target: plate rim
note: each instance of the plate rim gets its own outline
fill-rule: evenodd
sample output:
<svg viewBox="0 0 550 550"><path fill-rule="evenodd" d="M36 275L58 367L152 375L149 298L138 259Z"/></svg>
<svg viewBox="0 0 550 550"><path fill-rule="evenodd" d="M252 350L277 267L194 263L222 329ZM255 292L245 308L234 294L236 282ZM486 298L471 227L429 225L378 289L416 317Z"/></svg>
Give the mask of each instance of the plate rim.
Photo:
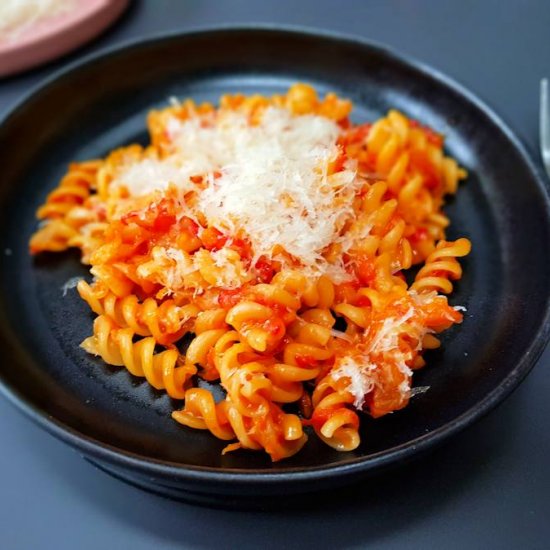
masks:
<svg viewBox="0 0 550 550"><path fill-rule="evenodd" d="M509 374L492 391L462 414L437 429L394 447L361 457L342 457L341 461L331 465L292 467L271 470L259 468L239 469L183 464L154 458L111 445L81 432L48 415L0 376L0 393L36 424L52 435L88 456L141 473L164 477L169 476L181 482L195 483L200 481L205 489L213 485L273 485L285 482L307 483L329 479L336 474L342 479L384 469L395 463L403 462L436 446L480 419L505 400L520 384L533 368L545 348L550 336L550 300L547 300L543 319L520 360ZM458 81L417 58L385 44L352 34L298 25L249 23L199 26L188 29L156 33L140 38L129 39L101 49L69 63L36 84L18 100L9 106L0 120L0 128L9 123L28 102L71 73L114 55L183 37L203 36L222 32L241 33L259 32L300 35L327 41L335 41L372 50L384 57L404 64L426 77L450 89L482 112L509 140L533 175L543 199L546 225L550 228L550 185L540 166L533 159L531 150L494 109Z"/></svg>
<svg viewBox="0 0 550 550"><path fill-rule="evenodd" d="M0 61L4 64L0 69L0 79L7 79L59 57L81 46L111 26L124 12L128 7L129 0L95 0L91 6L86 5L83 9L55 16L54 23L39 22L39 31L33 36L33 27L25 31L21 40L12 43L4 42L0 43Z"/></svg>

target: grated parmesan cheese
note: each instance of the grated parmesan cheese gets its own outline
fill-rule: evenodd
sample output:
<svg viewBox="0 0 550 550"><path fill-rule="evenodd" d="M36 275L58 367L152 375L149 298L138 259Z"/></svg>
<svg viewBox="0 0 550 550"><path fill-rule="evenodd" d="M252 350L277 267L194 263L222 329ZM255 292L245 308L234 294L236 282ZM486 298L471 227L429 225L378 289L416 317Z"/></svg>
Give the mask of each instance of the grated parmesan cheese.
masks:
<svg viewBox="0 0 550 550"><path fill-rule="evenodd" d="M404 352L399 349L399 337L406 332L419 341L415 351L421 350L423 337L433 331L425 327L420 323L411 320L417 311L414 307L410 307L401 317L392 317L385 319L374 335L370 336L370 343L362 355L358 356L341 358L336 364L331 374L336 379L345 377L349 379L349 385L347 389L354 397L354 406L361 409L366 393L371 391L375 382L373 375L377 368L374 356L383 352L386 358L393 361L400 371L406 377L397 388L402 395L411 395L411 381L412 371L407 362L413 359L413 351ZM420 306L431 303L438 295L434 292L420 295L413 291L407 292L415 305Z"/></svg>
<svg viewBox="0 0 550 550"><path fill-rule="evenodd" d="M63 297L65 297L70 289L76 288L78 284L82 279L82 277L81 277L76 276L69 279L63 284L61 288Z"/></svg>
<svg viewBox="0 0 550 550"><path fill-rule="evenodd" d="M178 165L177 160L172 157L162 161L157 159L145 159L130 165L120 172L113 181L111 185L115 187L122 187L126 188L129 194L134 197L146 195L158 190L163 191L167 189L171 183L184 191L191 191L197 189L189 178L195 173L192 166Z"/></svg>
<svg viewBox="0 0 550 550"><path fill-rule="evenodd" d="M236 140L230 164L224 165L221 177L213 182L200 196L199 203L209 222L217 226L245 230L249 235L256 258L262 255L272 257L274 246L279 245L305 265L320 272L325 263L320 253L334 241L345 220L351 215L354 192L344 193L354 184L355 172L347 171L332 178L327 176L328 163L339 153L336 144L339 129L334 122L319 116L292 117L288 110L270 109L265 114L260 125L256 127L244 126Z"/></svg>
<svg viewBox="0 0 550 550"><path fill-rule="evenodd" d="M203 174L206 185L193 203L191 217L206 219L209 225L233 234L241 232L247 235L253 251L252 266L262 256L285 262L293 257L310 276L328 275L335 283L347 281L351 276L345 269L341 257L331 265L321 254L330 245L338 242L346 252L355 242L369 235L372 225L358 224L349 236L340 236L341 230L354 213L352 205L357 191L363 183L357 176L354 164L349 164L341 171L328 176L329 163L335 160L340 151L337 141L341 129L335 122L323 116L311 115L294 116L286 109L268 107L257 125L251 125L245 113L222 110L214 114L191 117L184 121L173 118L168 119L166 130L173 147L173 153L165 159L145 159L127 167L114 180L113 185L125 187L131 196L137 197L168 188L171 183L185 192L199 190L190 177Z"/></svg>
<svg viewBox="0 0 550 550"><path fill-rule="evenodd" d="M218 277L215 283L219 287L227 289L239 288L243 283L250 279L247 275L239 255L236 251L226 248L221 249L210 253L211 258L217 268L217 273Z"/></svg>
<svg viewBox="0 0 550 550"><path fill-rule="evenodd" d="M151 261L141 264L138 268L138 275L163 285L170 293L186 287L193 288L200 293L205 282L219 288L230 289L239 287L251 279L252 275L247 272L237 252L231 249L223 248L217 251L198 250L195 254L191 255L180 249L169 247L155 246L151 254Z"/></svg>
<svg viewBox="0 0 550 550"><path fill-rule="evenodd" d="M409 290L408 293L416 305L422 306L431 304L434 299L438 297L437 291L432 291L425 293L419 294L414 290Z"/></svg>
<svg viewBox="0 0 550 550"><path fill-rule="evenodd" d="M397 366L401 373L405 375L406 377L401 383L398 388L398 389L403 396L410 393L411 387L411 381L412 371L406 363L406 361L412 358L410 353L406 354L399 351L393 351L392 355L396 361Z"/></svg>
<svg viewBox="0 0 550 550"><path fill-rule="evenodd" d="M427 392L430 388L430 386L419 386L412 388L410 391L410 396L411 398L417 395L419 395Z"/></svg>
<svg viewBox="0 0 550 550"><path fill-rule="evenodd" d="M286 109L268 108L257 125L251 126L245 113L220 112L215 120L203 120L196 117L183 121L168 122L168 131L173 140L181 166L188 172L208 174L208 186L199 196L197 209L206 216L209 224L232 233L242 230L247 234L251 242L255 260L262 256L273 257L273 250L278 245L317 275L329 270L334 280L345 280L349 277L341 265L329 265L321 254L326 247L337 240L339 232L348 218L353 214L352 204L358 184L356 173L352 166L331 176L327 174L329 164L340 153L336 143L339 133L338 124L324 117L313 115L294 116ZM213 171L219 172L221 177L213 178Z"/></svg>
<svg viewBox="0 0 550 550"><path fill-rule="evenodd" d="M0 40L14 41L24 32L30 29L33 25L50 18L60 15L69 11L74 7L74 0L1 0L0 5Z"/></svg>
<svg viewBox="0 0 550 550"><path fill-rule="evenodd" d="M402 331L400 330L405 323L413 316L414 312L413 308L410 308L402 317L398 318L391 317L384 320L382 326L378 331L372 341L366 353L378 353L392 350L397 348L398 342L398 337Z"/></svg>
<svg viewBox="0 0 550 550"><path fill-rule="evenodd" d="M158 246L152 250L152 267L147 264L141 264L138 268L138 274L143 277L148 277L152 271L155 275L156 281L166 287L169 291L174 291L182 288L186 282L186 277L196 272L197 268L194 264L192 257L183 251L175 248L166 248Z"/></svg>
<svg viewBox="0 0 550 550"><path fill-rule="evenodd" d="M347 389L354 398L354 405L357 409L361 409L364 403L365 397L374 387L375 383L372 373L376 370L376 365L365 360L363 356L357 357L344 357L340 359L335 368L331 372L332 378L336 380L343 378L348 378L349 382Z"/></svg>
<svg viewBox="0 0 550 550"><path fill-rule="evenodd" d="M330 329L330 332L333 337L341 339L351 343L353 340L349 335L344 332L334 329Z"/></svg>

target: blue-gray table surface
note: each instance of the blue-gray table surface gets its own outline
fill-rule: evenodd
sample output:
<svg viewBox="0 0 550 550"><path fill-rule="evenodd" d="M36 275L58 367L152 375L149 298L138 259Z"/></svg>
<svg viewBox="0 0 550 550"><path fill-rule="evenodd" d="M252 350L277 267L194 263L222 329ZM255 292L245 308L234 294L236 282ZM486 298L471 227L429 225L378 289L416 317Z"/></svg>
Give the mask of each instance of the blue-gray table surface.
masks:
<svg viewBox="0 0 550 550"><path fill-rule="evenodd" d="M340 497L332 504L314 505L290 512L247 512L212 510L174 502L142 492L113 479L84 462L78 454L33 425L2 398L0 404L0 547L5 549L78 548L156 549L183 548L361 548L371 546L383 549L406 548L516 548L541 549L550 547L550 410L549 347L523 385L497 410L432 454L394 474ZM132 7L116 25L92 43L56 63L0 82L0 116L32 86L71 60L129 39L148 36L161 32L227 23L287 23L340 31L384 43L421 60L452 76L488 102L527 144L538 162L538 87L541 76L550 76L550 3L546 0L460 0L268 1L134 0Z"/></svg>

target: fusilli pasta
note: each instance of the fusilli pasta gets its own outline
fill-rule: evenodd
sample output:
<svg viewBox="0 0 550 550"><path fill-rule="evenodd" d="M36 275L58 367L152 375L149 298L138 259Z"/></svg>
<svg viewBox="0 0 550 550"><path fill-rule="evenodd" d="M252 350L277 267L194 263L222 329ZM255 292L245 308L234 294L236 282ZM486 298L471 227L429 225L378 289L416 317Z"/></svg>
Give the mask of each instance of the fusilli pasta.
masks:
<svg viewBox="0 0 550 550"><path fill-rule="evenodd" d="M363 412L376 418L405 407L410 400L413 371L424 365L423 351L440 346L436 334L462 321L462 313L448 304L447 296L463 272L457 259L470 253L468 239L444 240L449 221L442 209L446 195L454 194L467 172L443 152L443 136L394 110L371 124L353 124L350 120L351 102L329 93L322 99L310 85L296 84L280 96L223 95L219 107L186 100L148 114L151 146L129 145L112 152L104 159L74 163L37 212L42 224L30 240L31 254L78 247L95 280L78 282L77 290L96 315L92 334L81 346L110 365L121 366L184 404L171 415L180 425L205 430L229 443L224 452L242 449L263 450L277 461L300 451L310 431L336 450L349 452L360 445L360 419ZM199 378L221 385L225 397L217 401L210 391L196 384ZM420 265L413 282L408 284L405 272L414 265Z"/></svg>

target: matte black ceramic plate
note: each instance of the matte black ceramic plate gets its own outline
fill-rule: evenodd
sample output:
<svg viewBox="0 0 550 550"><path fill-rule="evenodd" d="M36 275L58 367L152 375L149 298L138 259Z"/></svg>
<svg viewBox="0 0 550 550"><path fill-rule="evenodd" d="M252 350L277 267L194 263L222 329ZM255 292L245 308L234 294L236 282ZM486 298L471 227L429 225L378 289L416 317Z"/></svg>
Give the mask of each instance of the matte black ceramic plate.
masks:
<svg viewBox="0 0 550 550"><path fill-rule="evenodd" d="M508 395L534 364L548 335L548 293L550 286L550 231L548 201L542 178L514 135L489 109L462 88L436 72L378 46L346 38L292 30L257 28L234 28L167 36L133 44L86 60L53 77L22 102L6 119L0 129L1 272L0 279L2 362L0 370L4 393L42 426L109 471L136 484L174 496L186 494L201 501L219 495L239 496L299 492L337 485L413 456L470 424ZM179 405L122 369L111 368L86 354L78 345L91 331L92 315L73 289L64 298L60 288L72 276L88 276L76 253L45 255L32 259L27 252L27 240L37 225L33 213L65 171L68 162L101 156L124 143L146 141L145 116L149 109L166 104L170 95L214 101L225 92L279 93L296 81L312 82L321 93L331 90L354 101L354 121L372 120L393 107L447 135L447 149L471 174L446 209L453 222L448 237L467 236L473 243L473 252L463 263L465 273L450 301L468 307L463 324L445 333L442 349L428 354L428 366L415 375L415 385L430 385L428 393L415 397L406 409L375 421L363 420L361 447L350 453L337 453L312 436L304 450L292 458L272 465L264 454L241 451L221 456L224 444L205 432L187 429L170 420L170 412Z"/></svg>

